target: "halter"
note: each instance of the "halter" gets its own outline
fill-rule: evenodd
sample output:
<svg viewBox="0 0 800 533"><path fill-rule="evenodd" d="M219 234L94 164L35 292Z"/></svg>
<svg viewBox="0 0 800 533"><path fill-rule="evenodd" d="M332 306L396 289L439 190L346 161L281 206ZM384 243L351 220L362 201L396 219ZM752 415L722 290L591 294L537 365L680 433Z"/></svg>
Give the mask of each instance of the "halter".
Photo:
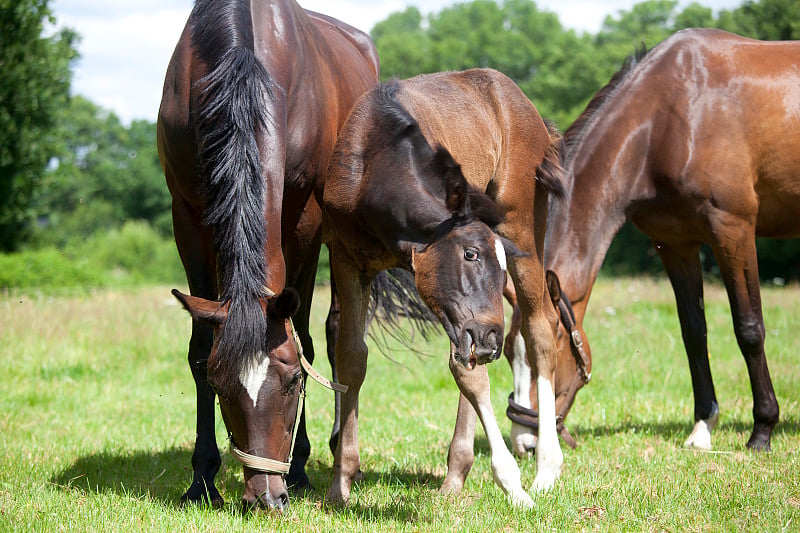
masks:
<svg viewBox="0 0 800 533"><path fill-rule="evenodd" d="M244 466L252 470L268 474L288 474L290 469L297 431L301 418L306 393L305 388L305 379L301 379L301 391L298 397L297 413L293 429L289 456L286 462L256 456L243 452L235 444L232 436L229 432L229 450L232 456ZM323 386L334 391L343 393L347 392L348 387L327 379L316 371L304 355L302 346L292 320L289 318L293 338L301 365L309 376ZM275 296L274 292L265 287L266 296Z"/></svg>
<svg viewBox="0 0 800 533"><path fill-rule="evenodd" d="M577 443L564 425L564 421L573 404L577 391L591 381L591 374L586 372L590 360L584 349L582 336L576 326L576 320L570 300L562 293L558 305L560 319L569 334L571 352L576 362L576 371L569 386L564 403L556 417L557 429L563 440L573 449L577 448ZM514 401L513 392L509 395L506 416L514 422L531 429L538 430L538 412L524 407Z"/></svg>

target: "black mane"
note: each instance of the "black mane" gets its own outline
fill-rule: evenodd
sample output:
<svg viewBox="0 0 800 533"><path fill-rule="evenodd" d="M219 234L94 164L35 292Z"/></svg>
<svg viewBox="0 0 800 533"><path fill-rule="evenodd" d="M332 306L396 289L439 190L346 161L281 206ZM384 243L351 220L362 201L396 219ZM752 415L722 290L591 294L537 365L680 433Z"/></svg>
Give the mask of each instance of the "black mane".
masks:
<svg viewBox="0 0 800 533"><path fill-rule="evenodd" d="M204 223L213 229L221 300L230 302L228 319L219 340L218 351L222 365L228 357L233 365L242 353L253 353L266 348L266 324L259 300L264 294L266 271L264 247L267 238L264 217L266 191L256 137L269 134L270 119L269 111L273 90L271 77L254 55L253 25L248 2L244 0L197 0L191 16L191 42L196 54L207 67L208 74L196 83L195 89L199 90L199 110L193 118L198 140L199 165L203 174L207 204Z"/></svg>

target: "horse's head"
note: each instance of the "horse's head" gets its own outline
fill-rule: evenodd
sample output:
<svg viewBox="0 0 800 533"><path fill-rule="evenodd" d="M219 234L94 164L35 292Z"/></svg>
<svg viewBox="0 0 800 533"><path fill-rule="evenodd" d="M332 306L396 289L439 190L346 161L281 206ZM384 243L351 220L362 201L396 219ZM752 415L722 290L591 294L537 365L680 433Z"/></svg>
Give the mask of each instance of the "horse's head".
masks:
<svg viewBox="0 0 800 533"><path fill-rule="evenodd" d="M265 334L262 347L237 350L236 346L248 346L235 342L226 342L225 336L242 336L242 330L234 323L238 317L231 312L231 303L211 301L172 291L195 320L208 321L214 328L214 343L208 361L208 381L218 396L220 409L231 440L231 451L244 467L245 491L242 501L246 508L264 509L268 508L283 509L288 503L288 494L284 478L287 473L303 386L303 376L290 319L299 307L299 298L295 289L286 289L279 295L259 299L261 317Z"/></svg>
<svg viewBox="0 0 800 533"><path fill-rule="evenodd" d="M471 191L459 167L445 149L439 147L430 166L432 171L445 177L446 204L451 216L436 228L432 241L412 248L412 264L417 288L424 301L438 317L451 341L451 357L471 370L475 365L491 362L500 356L503 339L504 321L503 294L507 273L507 259L524 255L511 241L501 236L492 229L500 220L492 201L484 194Z"/></svg>

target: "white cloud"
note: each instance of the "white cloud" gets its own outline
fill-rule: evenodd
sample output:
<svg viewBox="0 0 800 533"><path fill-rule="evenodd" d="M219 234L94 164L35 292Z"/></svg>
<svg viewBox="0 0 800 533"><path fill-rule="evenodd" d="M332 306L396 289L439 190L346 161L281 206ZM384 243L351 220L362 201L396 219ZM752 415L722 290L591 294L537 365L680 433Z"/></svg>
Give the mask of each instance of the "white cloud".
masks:
<svg viewBox="0 0 800 533"><path fill-rule="evenodd" d="M138 0L134 2L120 2L105 0L54 0L50 6L56 16L58 25L74 28L83 37L79 49L82 57L76 67L73 83L73 92L85 96L94 102L113 111L125 122L138 118L155 120L161 96L163 80L167 65L193 4L192 0ZM418 6L423 13L437 12L457 0L301 0L302 7L332 15L367 32L379 21L411 4ZM582 31L597 31L607 15L632 7L634 0L537 0L538 9L556 12L564 26ZM701 4L718 9L738 5L741 0L700 0Z"/></svg>

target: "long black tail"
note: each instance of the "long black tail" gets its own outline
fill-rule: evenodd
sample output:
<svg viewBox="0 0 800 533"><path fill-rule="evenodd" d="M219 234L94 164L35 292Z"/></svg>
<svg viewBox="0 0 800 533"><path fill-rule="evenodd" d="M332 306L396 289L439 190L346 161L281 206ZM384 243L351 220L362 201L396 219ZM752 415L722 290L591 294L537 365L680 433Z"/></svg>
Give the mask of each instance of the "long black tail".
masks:
<svg viewBox="0 0 800 533"><path fill-rule="evenodd" d="M380 272L374 279L371 286L371 295L369 317L370 324L374 321L378 327L378 332L370 328L370 335L380 346L385 354L390 348L388 340L393 339L406 348L412 348L415 333L419 333L426 341L432 333L438 331L440 322L436 316L422 300L416 288L413 274L403 269L397 268ZM401 319L408 319L412 329L404 328Z"/></svg>
<svg viewBox="0 0 800 533"><path fill-rule="evenodd" d="M226 354L254 353L265 345L264 319L258 299L262 296L266 270L264 247L267 238L264 219L265 187L257 142L258 136L269 134L269 108L273 93L271 77L255 56L253 27L249 2L241 0L198 0L192 14L192 45L198 57L208 66L208 74L194 84L193 90L198 91L199 108L193 117L198 138L200 166L204 176L208 205L204 222L214 229L214 242L218 255L218 272L222 300L231 302L224 332L220 338L219 353Z"/></svg>

